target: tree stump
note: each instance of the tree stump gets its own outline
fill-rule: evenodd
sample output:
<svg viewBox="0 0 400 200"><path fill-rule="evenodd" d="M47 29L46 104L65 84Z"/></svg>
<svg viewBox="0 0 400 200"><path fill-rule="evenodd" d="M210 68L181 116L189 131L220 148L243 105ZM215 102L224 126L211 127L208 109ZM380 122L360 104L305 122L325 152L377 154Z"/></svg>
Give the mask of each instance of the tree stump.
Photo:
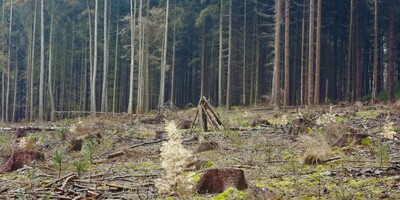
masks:
<svg viewBox="0 0 400 200"><path fill-rule="evenodd" d="M6 160L1 167L0 172L9 172L14 171L18 169L23 167L25 165L29 164L33 161L35 160L40 161L44 160L44 156L42 153L34 151L18 151L16 152L15 152L11 155Z"/></svg>
<svg viewBox="0 0 400 200"><path fill-rule="evenodd" d="M200 194L211 193L220 193L231 187L241 190L247 189L248 186L244 175L244 171L240 169L225 168L213 169L207 169L196 185L196 189Z"/></svg>
<svg viewBox="0 0 400 200"><path fill-rule="evenodd" d="M198 153L202 152L207 151L215 150L219 148L219 146L217 142L203 142L199 144L196 151L194 152Z"/></svg>

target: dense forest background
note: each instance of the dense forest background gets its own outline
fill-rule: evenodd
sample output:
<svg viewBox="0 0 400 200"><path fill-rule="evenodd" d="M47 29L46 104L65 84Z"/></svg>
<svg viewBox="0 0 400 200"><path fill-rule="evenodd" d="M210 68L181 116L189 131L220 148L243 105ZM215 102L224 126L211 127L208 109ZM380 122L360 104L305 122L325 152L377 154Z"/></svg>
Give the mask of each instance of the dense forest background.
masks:
<svg viewBox="0 0 400 200"><path fill-rule="evenodd" d="M53 120L64 113L83 112L143 113L162 107L168 101L180 107L197 103L200 96L206 96L214 106L258 105L269 100L275 107L291 105L311 105L330 102L344 101L353 102L363 100L395 100L395 89L400 80L399 53L400 0L338 0L332 1L312 0L49 0L2 0L0 20L0 45L1 121L12 122L23 120Z"/></svg>

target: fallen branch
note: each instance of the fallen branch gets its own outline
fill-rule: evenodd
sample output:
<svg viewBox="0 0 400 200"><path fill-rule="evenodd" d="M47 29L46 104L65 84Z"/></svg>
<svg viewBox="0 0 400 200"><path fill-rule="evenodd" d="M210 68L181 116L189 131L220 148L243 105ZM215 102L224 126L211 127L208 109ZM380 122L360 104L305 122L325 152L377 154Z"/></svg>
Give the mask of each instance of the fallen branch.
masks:
<svg viewBox="0 0 400 200"><path fill-rule="evenodd" d="M18 127L0 127L0 130L3 131L14 131L18 130L35 131L51 131L64 130L69 128L67 127L60 127L38 126L20 126Z"/></svg>
<svg viewBox="0 0 400 200"><path fill-rule="evenodd" d="M62 177L60 177L60 178L53 181L46 185L45 188L47 188L58 182L67 178L73 175L73 173L71 173L66 175Z"/></svg>
<svg viewBox="0 0 400 200"><path fill-rule="evenodd" d="M141 143L130 146L130 148L134 148L147 145L160 143L168 140L166 139L162 139L158 140L146 142Z"/></svg>

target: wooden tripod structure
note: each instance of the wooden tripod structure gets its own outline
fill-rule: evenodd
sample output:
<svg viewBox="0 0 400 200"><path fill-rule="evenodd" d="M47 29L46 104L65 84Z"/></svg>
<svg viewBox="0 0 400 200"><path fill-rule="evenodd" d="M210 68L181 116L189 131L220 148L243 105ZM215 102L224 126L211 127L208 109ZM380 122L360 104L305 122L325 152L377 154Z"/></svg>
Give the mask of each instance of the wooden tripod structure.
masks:
<svg viewBox="0 0 400 200"><path fill-rule="evenodd" d="M218 115L206 99L205 97L201 97L198 104L198 109L194 120L193 123L195 123L198 116L199 122L201 126L203 132L208 132L210 127L209 128L209 124L216 130L220 130L224 129L224 128L223 124Z"/></svg>

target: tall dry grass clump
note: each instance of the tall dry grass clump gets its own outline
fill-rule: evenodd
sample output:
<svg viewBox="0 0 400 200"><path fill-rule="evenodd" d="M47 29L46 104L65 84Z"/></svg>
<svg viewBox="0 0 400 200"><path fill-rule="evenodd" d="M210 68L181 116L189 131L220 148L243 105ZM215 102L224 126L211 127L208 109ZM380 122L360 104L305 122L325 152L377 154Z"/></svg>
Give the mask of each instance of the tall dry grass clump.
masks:
<svg viewBox="0 0 400 200"><path fill-rule="evenodd" d="M168 136L168 141L163 143L161 149L161 167L163 168L164 172L161 177L155 181L157 187L160 194L166 194L171 195L175 194L182 195L186 195L191 194L193 190L188 178L184 174L185 167L186 167L192 154L189 150L185 149L182 143L182 139L180 134L178 131L174 122L170 122L166 128Z"/></svg>

